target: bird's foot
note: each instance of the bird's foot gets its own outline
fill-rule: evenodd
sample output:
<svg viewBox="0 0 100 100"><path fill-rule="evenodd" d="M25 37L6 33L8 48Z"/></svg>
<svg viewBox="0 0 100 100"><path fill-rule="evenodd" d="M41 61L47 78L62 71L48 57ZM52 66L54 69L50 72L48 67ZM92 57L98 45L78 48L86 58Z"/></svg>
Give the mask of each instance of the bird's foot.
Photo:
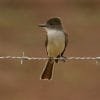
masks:
<svg viewBox="0 0 100 100"><path fill-rule="evenodd" d="M62 57L58 57L60 58L59 61L64 62L66 61L67 57L63 56L60 56Z"/></svg>

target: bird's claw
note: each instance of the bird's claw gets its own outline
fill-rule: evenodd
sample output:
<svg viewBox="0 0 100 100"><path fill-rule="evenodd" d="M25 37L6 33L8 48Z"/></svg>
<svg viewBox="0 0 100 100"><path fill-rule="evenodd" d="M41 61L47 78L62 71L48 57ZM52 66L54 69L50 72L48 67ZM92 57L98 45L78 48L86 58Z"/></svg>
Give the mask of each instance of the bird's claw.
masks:
<svg viewBox="0 0 100 100"><path fill-rule="evenodd" d="M61 56L59 60L60 61L65 62L67 58L68 57Z"/></svg>

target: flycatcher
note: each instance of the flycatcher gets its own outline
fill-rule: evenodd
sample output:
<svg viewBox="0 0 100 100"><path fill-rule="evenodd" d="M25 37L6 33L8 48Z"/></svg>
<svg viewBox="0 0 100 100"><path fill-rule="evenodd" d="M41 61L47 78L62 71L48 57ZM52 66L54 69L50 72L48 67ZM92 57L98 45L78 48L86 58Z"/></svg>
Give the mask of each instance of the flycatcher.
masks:
<svg viewBox="0 0 100 100"><path fill-rule="evenodd" d="M52 78L52 74L53 68L55 62L58 63L58 59L54 59L54 58L58 58L63 57L63 54L68 43L68 34L67 34L64 32L60 18L53 18L49 19L46 23L47 24L40 24L39 26L44 28L45 29L47 33L47 37L45 43L47 54L49 58L47 62L45 67L41 76L41 80L42 79L50 80Z"/></svg>

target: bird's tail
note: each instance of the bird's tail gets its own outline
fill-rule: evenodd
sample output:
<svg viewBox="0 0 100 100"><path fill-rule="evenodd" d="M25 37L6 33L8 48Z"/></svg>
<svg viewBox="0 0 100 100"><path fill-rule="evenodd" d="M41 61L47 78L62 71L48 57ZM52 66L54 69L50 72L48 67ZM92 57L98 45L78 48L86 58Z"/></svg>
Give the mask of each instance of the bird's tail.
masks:
<svg viewBox="0 0 100 100"><path fill-rule="evenodd" d="M42 76L41 74L41 79L50 80L52 78L53 66L55 61L53 60L55 59L48 59L46 66L43 71Z"/></svg>

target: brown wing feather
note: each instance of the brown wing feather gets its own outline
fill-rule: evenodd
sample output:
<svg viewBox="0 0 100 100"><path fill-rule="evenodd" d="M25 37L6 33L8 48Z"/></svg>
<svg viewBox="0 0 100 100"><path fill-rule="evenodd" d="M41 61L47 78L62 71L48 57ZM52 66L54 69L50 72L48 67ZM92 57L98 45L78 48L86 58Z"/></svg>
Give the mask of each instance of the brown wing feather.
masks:
<svg viewBox="0 0 100 100"><path fill-rule="evenodd" d="M64 32L65 38L65 47L62 53L61 52L61 57L65 51L68 44L68 34Z"/></svg>
<svg viewBox="0 0 100 100"><path fill-rule="evenodd" d="M47 54L48 54L47 50L48 40L48 36L46 35L45 45Z"/></svg>

